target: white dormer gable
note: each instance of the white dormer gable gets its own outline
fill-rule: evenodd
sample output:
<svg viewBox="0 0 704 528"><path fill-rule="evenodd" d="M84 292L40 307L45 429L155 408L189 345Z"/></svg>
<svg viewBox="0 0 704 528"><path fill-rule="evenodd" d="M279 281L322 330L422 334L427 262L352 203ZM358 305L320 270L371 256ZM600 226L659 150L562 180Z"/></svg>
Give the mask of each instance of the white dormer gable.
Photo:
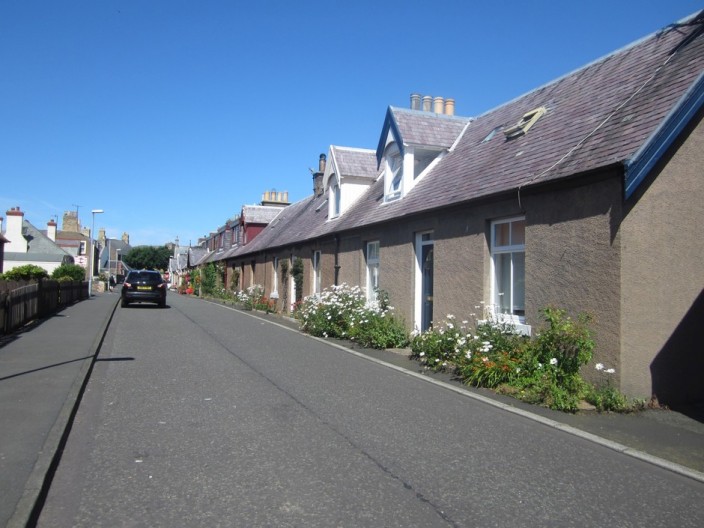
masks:
<svg viewBox="0 0 704 528"><path fill-rule="evenodd" d="M384 201L388 202L396 200L406 195L424 175L432 169L444 155L447 150L437 147L405 144L400 147L389 134L382 160L384 183Z"/></svg>
<svg viewBox="0 0 704 528"><path fill-rule="evenodd" d="M378 166L384 180L384 202L391 202L403 197L453 148L470 123L472 119L439 114L423 111L402 109L389 107L376 153Z"/></svg>
<svg viewBox="0 0 704 528"><path fill-rule="evenodd" d="M346 147L331 146L323 178L324 189L327 194L328 214L328 219L334 219L344 214L368 188L375 180L377 175L376 166L375 151L371 150Z"/></svg>

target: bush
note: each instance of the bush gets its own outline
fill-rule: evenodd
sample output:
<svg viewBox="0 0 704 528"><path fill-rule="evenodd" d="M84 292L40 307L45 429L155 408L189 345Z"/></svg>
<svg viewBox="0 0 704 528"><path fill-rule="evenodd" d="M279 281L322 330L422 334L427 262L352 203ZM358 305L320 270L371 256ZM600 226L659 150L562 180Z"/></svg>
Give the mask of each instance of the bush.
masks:
<svg viewBox="0 0 704 528"><path fill-rule="evenodd" d="M214 263L209 263L202 269L202 281L201 285L204 295L212 295L215 293L217 284L218 276L218 270Z"/></svg>
<svg viewBox="0 0 704 528"><path fill-rule="evenodd" d="M295 311L296 316L300 321L302 330L314 336L349 339L368 347L379 348L403 347L409 342L403 323L392 315L393 308L387 305L383 307L377 302L368 303L361 288L342 284L324 290L320 295L307 297Z"/></svg>
<svg viewBox="0 0 704 528"><path fill-rule="evenodd" d="M49 278L49 274L44 268L31 264L28 264L16 267L2 274L2 279L9 281L21 281L40 280L45 278Z"/></svg>
<svg viewBox="0 0 704 528"><path fill-rule="evenodd" d="M548 325L540 332L532 343L531 352L535 362L543 364L551 363L557 366L557 373L561 380L579 374L579 369L591 360L594 344L588 328L591 318L588 314L580 314L576 321L567 316L564 310L549 307L541 311Z"/></svg>
<svg viewBox="0 0 704 528"><path fill-rule="evenodd" d="M453 315L448 315L447 320L423 333L414 333L410 342L412 356L432 370L442 370L450 367L454 368L468 353L470 357L474 338L467 328L468 321L464 321L458 326Z"/></svg>
<svg viewBox="0 0 704 528"><path fill-rule="evenodd" d="M469 353L465 353L460 369L463 378L467 384L484 387L493 388L505 383L510 383L521 375L524 369L528 339L524 336L516 334L512 325L510 324L487 319L477 325L476 335L472 341Z"/></svg>
<svg viewBox="0 0 704 528"><path fill-rule="evenodd" d="M447 320L426 332L414 336L411 342L412 354L429 368L436 370L450 369L458 372L466 384L494 389L529 402L542 404L554 409L569 411L577 411L578 403L590 393L590 387L580 376L579 369L591 360L594 344L588 328L590 317L581 314L576 320L569 318L563 310L547 308L542 311L547 325L532 339L516 334L512 324L498 321L488 312L483 313L481 321L457 323L453 315L448 315Z"/></svg>
<svg viewBox="0 0 704 528"><path fill-rule="evenodd" d="M365 347L378 349L397 348L405 347L408 343L408 334L402 321L392 316L385 313L367 313L365 322L350 329L349 334L350 339Z"/></svg>
<svg viewBox="0 0 704 528"><path fill-rule="evenodd" d="M86 269L79 265L75 264L63 264L52 272L51 278L55 280L72 280L81 281L85 279Z"/></svg>
<svg viewBox="0 0 704 528"><path fill-rule="evenodd" d="M275 301L271 300L264 296L264 288L260 285L253 285L235 295L236 301L241 303L248 310L258 310L270 313L275 312Z"/></svg>

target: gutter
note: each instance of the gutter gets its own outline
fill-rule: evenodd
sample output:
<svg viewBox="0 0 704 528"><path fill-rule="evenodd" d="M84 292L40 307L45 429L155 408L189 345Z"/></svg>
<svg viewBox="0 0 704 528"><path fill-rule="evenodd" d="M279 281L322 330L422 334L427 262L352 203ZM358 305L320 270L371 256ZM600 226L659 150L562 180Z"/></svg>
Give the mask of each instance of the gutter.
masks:
<svg viewBox="0 0 704 528"><path fill-rule="evenodd" d="M702 72L693 85L689 88L651 136L635 154L632 158L624 162L625 176L625 200L630 197L658 162L704 104L704 72Z"/></svg>

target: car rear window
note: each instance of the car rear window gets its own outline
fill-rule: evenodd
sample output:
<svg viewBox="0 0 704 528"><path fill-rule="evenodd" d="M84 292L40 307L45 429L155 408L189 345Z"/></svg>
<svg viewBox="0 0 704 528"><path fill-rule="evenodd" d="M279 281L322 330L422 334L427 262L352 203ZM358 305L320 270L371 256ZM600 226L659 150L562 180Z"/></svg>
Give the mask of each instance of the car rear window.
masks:
<svg viewBox="0 0 704 528"><path fill-rule="evenodd" d="M151 281L160 281L161 277L158 272L144 271L139 272L130 272L130 273L127 279L128 283L130 281L146 280Z"/></svg>

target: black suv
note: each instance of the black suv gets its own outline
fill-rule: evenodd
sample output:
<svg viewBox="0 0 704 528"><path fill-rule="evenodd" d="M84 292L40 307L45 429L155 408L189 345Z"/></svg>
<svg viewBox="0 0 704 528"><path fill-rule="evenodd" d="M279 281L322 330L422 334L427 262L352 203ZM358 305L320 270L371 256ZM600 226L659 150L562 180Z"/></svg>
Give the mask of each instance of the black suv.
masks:
<svg viewBox="0 0 704 528"><path fill-rule="evenodd" d="M142 270L140 271L130 271L124 281L121 293L121 306L126 307L132 302L149 302L156 303L163 308L166 304L166 299L167 285L159 272L155 271Z"/></svg>

